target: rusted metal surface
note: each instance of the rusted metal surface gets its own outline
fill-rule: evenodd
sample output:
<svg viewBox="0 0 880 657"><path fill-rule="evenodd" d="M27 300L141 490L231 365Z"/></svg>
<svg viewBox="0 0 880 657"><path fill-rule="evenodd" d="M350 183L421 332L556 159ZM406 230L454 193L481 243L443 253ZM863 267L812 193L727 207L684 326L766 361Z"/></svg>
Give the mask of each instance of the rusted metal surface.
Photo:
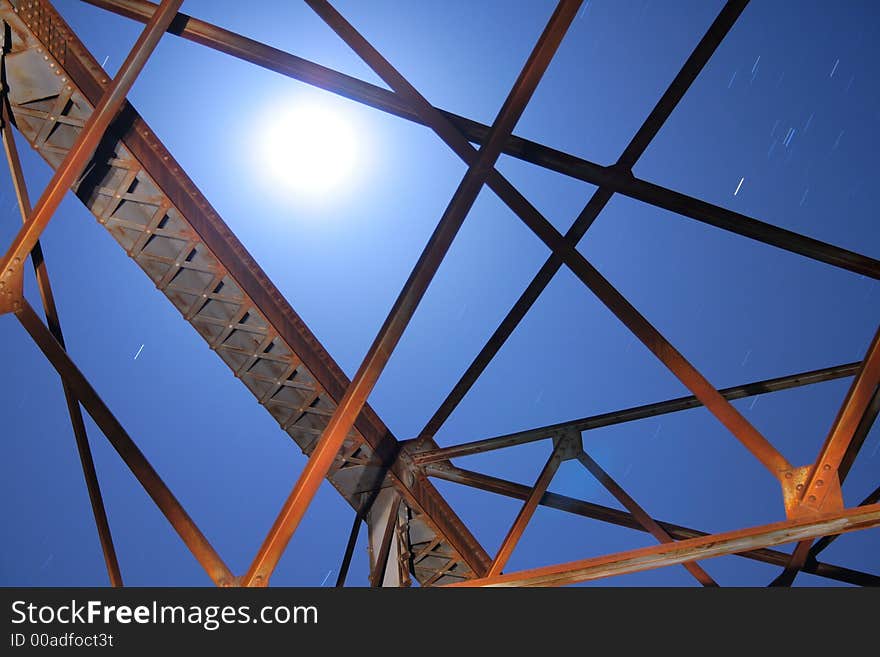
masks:
<svg viewBox="0 0 880 657"><path fill-rule="evenodd" d="M830 491L840 490L837 480L838 469L855 435L867 412L880 384L880 328L878 328L865 356L860 370L855 377L827 438L812 468L801 496L803 504L813 509L825 510Z"/></svg>
<svg viewBox="0 0 880 657"><path fill-rule="evenodd" d="M674 541L673 537L666 531L593 459L583 450L578 457L578 461L623 505L643 528L661 543L670 543ZM718 586L713 578L700 566L693 562L688 562L681 565L703 586Z"/></svg>
<svg viewBox="0 0 880 657"><path fill-rule="evenodd" d="M494 577L476 579L448 586L503 586L507 587L544 586L558 586L642 571L792 542L805 540L828 534L838 534L880 526L880 503L804 519L797 519L659 545L600 557L522 571Z"/></svg>
<svg viewBox="0 0 880 657"><path fill-rule="evenodd" d="M737 1L726 4L620 157L614 168L616 172L623 171L629 172L661 128L745 8L747 1ZM464 397L522 320L537 299L563 265L563 259L555 252L547 260L480 351L419 434L422 439L433 437ZM600 185L565 234L565 240L576 246L612 197L613 189Z"/></svg>
<svg viewBox="0 0 880 657"><path fill-rule="evenodd" d="M782 249L876 279L880 279L880 261L773 225L637 178L617 167L604 166L522 138L511 136L503 148L505 154L589 183L715 227ZM272 47L228 30L181 13L171 26L169 32L300 81L414 122L425 123L422 117L395 93ZM155 5L147 0L83 0L88 3L142 22L148 19ZM488 126L445 110L436 109L472 143L484 144L489 131ZM728 3L734 7L743 3Z"/></svg>
<svg viewBox="0 0 880 657"><path fill-rule="evenodd" d="M537 508L539 501L544 495L563 460L560 444L557 444L541 471L526 500L517 515L509 531L503 540L501 545L486 576L492 577L500 574L513 552Z"/></svg>
<svg viewBox="0 0 880 657"><path fill-rule="evenodd" d="M9 23L12 37L5 64L13 122L57 173L5 258L0 273L0 311L14 311L70 387L69 406L78 396L217 584L265 585L321 481L326 477L357 511L338 581L343 584L362 520L368 525L372 585L407 586L412 572L422 586L474 583L480 585L556 585L681 563L704 585L716 584L694 561L729 553L786 567L776 584L789 585L800 569L849 583L877 585L877 576L815 561L812 539L878 525L877 500L870 497L857 509L844 509L840 487L877 414L880 374L877 336L863 362L717 390L575 248L613 194L620 193L730 231L879 279L880 263L635 178L630 171L745 7L745 0L728 2L614 166L604 167L513 136L512 129L581 3L562 0L491 128L434 107L325 0L306 1L391 88L390 92L179 13L169 0L161 8L141 0L87 0L149 24L113 83L46 0L0 2L0 16ZM353 381L347 378L123 95L164 30L430 127L469 166L466 174ZM38 236L69 186L310 458L246 575L235 579L64 352L60 331L48 330L21 297L21 263L30 252L39 263ZM432 437L564 263L695 395L441 449ZM417 439L401 445L366 403L367 398L483 184L491 188L553 253ZM654 519L580 447L580 431L696 407L704 404L780 482L788 521L712 536ZM731 405L729 400L855 374L856 378L816 464L796 469ZM650 533L662 543L656 547L506 575L500 574L539 503ZM600 186L564 237L493 165L503 152ZM431 475L520 499L525 502L493 562L429 481ZM542 439L553 438L553 452L534 486L529 487L453 467L447 459ZM547 492L560 461L575 457L626 507L625 512ZM794 556L767 548L798 540Z"/></svg>
<svg viewBox="0 0 880 657"><path fill-rule="evenodd" d="M408 452L413 463L421 465L494 450L548 438L557 433L569 431L585 431L699 407L702 403L694 396L687 396L592 416L442 448L432 448L409 441L404 444L404 449ZM718 390L726 400L734 400L836 379L854 375L860 367L860 362L848 364L789 375Z"/></svg>
<svg viewBox="0 0 880 657"><path fill-rule="evenodd" d="M525 500L530 496L531 488L526 485L444 464L431 464L425 469L430 476L514 499ZM631 513L548 491L540 500L538 504L586 518L644 532L648 531ZM866 573L835 565L809 560L803 570L815 575L858 586L880 586L880 576ZM785 566L789 561L791 555L780 551L760 548L734 553L738 556L777 566ZM660 520L656 520L660 527L676 540L680 540L708 536L707 532ZM867 499L862 506L880 501L880 489L874 493L877 497Z"/></svg>
<svg viewBox="0 0 880 657"><path fill-rule="evenodd" d="M71 389L116 451L214 582L219 586L232 586L236 580L223 561L149 462L112 413L28 303L24 300L22 309L16 313L16 317L52 365Z"/></svg>
<svg viewBox="0 0 880 657"><path fill-rule="evenodd" d="M74 189L80 199L276 420L305 453L310 453L349 380L133 107L126 103L102 144L90 170ZM0 16L12 26L13 46L7 61L12 108L17 127L51 166L58 167L103 93L107 76L48 1L32 0L30 12L15 13L7 0L0 0ZM483 572L490 562L488 555L427 479L411 477L404 462L397 460L397 440L367 404L327 478L357 510L360 492L389 484L401 491L411 514L410 527L415 549L431 545L454 559L456 565L444 574L441 583ZM417 577L422 581L434 576L429 559L413 565ZM54 111L66 91L71 102L60 111Z"/></svg>
<svg viewBox="0 0 880 657"><path fill-rule="evenodd" d="M781 473L792 466L759 431L721 395L697 369L568 241L497 170L492 169L485 178L486 183L553 253L562 259L569 268L597 297L706 407L775 478ZM349 24L325 2L309 2L310 6L320 8L341 27L337 32L391 88L408 100L440 138L472 168L480 155L453 126Z"/></svg>
<svg viewBox="0 0 880 657"><path fill-rule="evenodd" d="M110 82L90 116L58 165L52 177L24 225L0 263L0 280L9 280L37 244L40 234L45 229L61 201L82 173L110 124L125 103L126 95L182 3L182 0L163 0L159 8L147 24L114 79ZM60 114L70 100L73 90L65 77L60 82L59 93L51 114ZM39 20L37 9L28 4L21 10L24 16L30 15L35 22ZM50 71L62 78L55 62L49 62ZM36 54L48 62L49 54L43 54L43 48L38 48ZM56 118L50 114L50 121Z"/></svg>
<svg viewBox="0 0 880 657"><path fill-rule="evenodd" d="M114 587L122 587L123 581L117 557L86 430L79 402L66 382L62 378L62 387L95 522L110 583ZM22 170L10 119L11 119L5 92L0 100L0 112L2 116L2 139L22 219L25 223L32 211L29 195ZM41 247L38 240L30 254L47 323L48 329L61 347L66 348L48 272Z"/></svg>
<svg viewBox="0 0 880 657"><path fill-rule="evenodd" d="M393 306L345 394L336 409L301 475L275 521L243 581L245 585L266 584L347 434L384 368L426 290L501 152L502 145L514 127L575 15L581 1L561 0L498 115L487 140L476 160L469 168ZM361 45L356 50L371 66L383 60L328 2L306 1L347 43Z"/></svg>

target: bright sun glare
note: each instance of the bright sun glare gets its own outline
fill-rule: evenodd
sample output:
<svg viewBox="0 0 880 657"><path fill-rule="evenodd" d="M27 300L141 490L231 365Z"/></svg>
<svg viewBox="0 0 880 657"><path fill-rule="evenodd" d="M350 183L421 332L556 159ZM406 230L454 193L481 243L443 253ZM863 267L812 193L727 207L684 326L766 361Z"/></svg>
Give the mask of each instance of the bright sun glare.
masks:
<svg viewBox="0 0 880 657"><path fill-rule="evenodd" d="M314 103L298 103L274 116L262 141L260 152L262 168L272 180L273 184L281 186L285 193L292 196L314 200L325 198L351 181L357 158L357 139L352 124L339 111Z"/></svg>

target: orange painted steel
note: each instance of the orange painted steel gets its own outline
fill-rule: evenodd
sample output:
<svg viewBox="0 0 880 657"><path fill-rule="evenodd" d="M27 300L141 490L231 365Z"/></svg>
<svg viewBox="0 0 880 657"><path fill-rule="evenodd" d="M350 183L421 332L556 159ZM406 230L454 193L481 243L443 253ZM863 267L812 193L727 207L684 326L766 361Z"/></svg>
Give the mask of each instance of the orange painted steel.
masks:
<svg viewBox="0 0 880 657"><path fill-rule="evenodd" d="M125 102L128 93L146 62L177 13L184 0L163 0L134 45L115 77L104 92L103 97L61 164L56 170L25 224L0 263L0 281L10 279L20 270L23 262L35 246L59 205L87 164L111 123Z"/></svg>
<svg viewBox="0 0 880 657"><path fill-rule="evenodd" d="M500 154L504 142L514 127L575 15L581 2L563 0L558 6L493 124L492 132L475 163L468 170L393 307L326 428L292 492L286 501L242 582L245 586L267 585L270 576L332 463L335 456L373 388L468 212ZM333 27L345 21L327 2L309 2Z"/></svg>
<svg viewBox="0 0 880 657"><path fill-rule="evenodd" d="M838 534L880 526L880 503L864 507L857 507L836 513L820 515L812 518L788 520L772 524L657 545L600 557L526 570L490 578L480 578L448 586L459 587L503 586L511 587L567 585L611 576L637 572L761 548L833 534Z"/></svg>

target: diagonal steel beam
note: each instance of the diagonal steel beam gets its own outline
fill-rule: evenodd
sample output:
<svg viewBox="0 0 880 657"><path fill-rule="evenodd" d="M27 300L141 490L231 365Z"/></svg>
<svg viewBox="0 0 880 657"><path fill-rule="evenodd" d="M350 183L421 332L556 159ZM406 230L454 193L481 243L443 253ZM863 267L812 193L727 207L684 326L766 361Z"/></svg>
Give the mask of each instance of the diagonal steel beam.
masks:
<svg viewBox="0 0 880 657"><path fill-rule="evenodd" d="M25 224L14 239L11 246L0 262L0 281L11 280L20 273L23 261L33 249L65 195L80 175L103 137L107 129L125 102L127 94L149 57L181 6L183 0L163 0L143 31L116 75L104 92L102 98L62 162L56 170Z"/></svg>
<svg viewBox="0 0 880 657"><path fill-rule="evenodd" d="M79 402L66 382L62 379L62 386L86 486L104 560L111 586L122 587L123 582L99 483ZM4 79L4 92L0 102L2 139L22 219L26 222L32 210L13 132ZM39 240L30 254L49 330L62 348L66 349L49 276Z"/></svg>
<svg viewBox="0 0 880 657"><path fill-rule="evenodd" d="M514 212L572 271L612 312L707 408L778 480L791 466L784 456L741 415L688 360L595 269L573 245L569 242L493 167L486 178L486 183ZM440 138L471 167L479 163L480 155L455 128L440 114L348 23L334 11L338 27L337 31L369 66L393 89L408 100ZM324 6L322 2L309 4Z"/></svg>
<svg viewBox="0 0 880 657"><path fill-rule="evenodd" d="M675 539L667 532L593 459L586 452L582 450L577 458L584 468L589 472L623 505L643 528L661 543L672 543ZM718 586L717 582L700 566L694 562L689 562L681 565L703 586L712 587Z"/></svg>
<svg viewBox="0 0 880 657"><path fill-rule="evenodd" d="M562 456L563 442L559 441L542 469L530 492L503 541L486 575L488 577L500 575L536 510L540 500L544 495L563 460Z"/></svg>
<svg viewBox="0 0 880 657"><path fill-rule="evenodd" d="M880 264L877 260L755 219L634 177L628 172L598 164L516 136L510 136L504 148L505 154L592 184L709 225L822 262L880 280ZM181 37L308 84L411 121L424 124L424 120L398 94L296 56L180 12L168 31ZM156 5L146 0L83 0L88 3L141 22L147 22ZM436 109L472 143L484 144L490 129L486 125L441 109Z"/></svg>
<svg viewBox="0 0 880 657"><path fill-rule="evenodd" d="M806 481L799 503L807 509L818 511L823 508L823 504L830 490L840 488L872 422L872 405L875 405L880 378L880 328L878 328L859 369L843 402L837 416ZM782 573L771 582L771 586L790 586L809 557L812 539L807 539L798 543ZM843 459L847 459L847 467L843 474L839 473ZM857 432L864 428L863 435ZM861 440L856 442L857 433Z"/></svg>
<svg viewBox="0 0 880 657"><path fill-rule="evenodd" d="M529 486L452 466L435 464L427 467L426 472L433 477L519 500L527 499L531 490ZM548 491L540 501L541 505L583 517L644 532L647 531L630 513L590 502L554 493ZM826 578L860 586L880 586L880 576L870 574L835 565L813 561L806 563L804 571ZM791 557L786 552L764 548L758 548L734 554L737 556L777 566L784 566ZM680 540L708 536L706 532L663 521L656 522L675 539ZM879 501L875 498L871 503Z"/></svg>
<svg viewBox="0 0 880 657"><path fill-rule="evenodd" d="M869 434L880 412L880 386L878 386L855 432L852 440L846 450L841 460L838 470L838 476L841 482L846 479L853 464L857 456Z"/></svg>
<svg viewBox="0 0 880 657"><path fill-rule="evenodd" d="M698 44L663 95L621 155L614 168L628 172L639 159L704 67L746 6L747 1L727 3ZM522 320L527 312L563 265L563 259L554 253L544 264L500 324L419 434L421 438L433 437L458 405ZM606 186L599 186L564 237L572 246L577 244L612 197L614 191Z"/></svg>
<svg viewBox="0 0 880 657"><path fill-rule="evenodd" d="M811 560L815 560L819 554L833 543L837 539L839 535L830 535L822 538L817 541L810 550L807 560L808 566ZM880 485L858 504L864 506L880 502ZM802 569L809 572L808 567Z"/></svg>
<svg viewBox="0 0 880 657"><path fill-rule="evenodd" d="M494 450L544 439L561 431L584 431L700 407L702 403L694 396L687 396L568 421L504 435L426 451L406 450L413 462L422 465ZM845 364L750 383L718 390L726 400L733 400L802 386L854 375L860 367L860 362Z"/></svg>
<svg viewBox="0 0 880 657"><path fill-rule="evenodd" d="M500 155L502 146L515 125L563 38L580 5L580 0L561 0L498 114L492 128L491 135L464 177L353 380L335 411L304 469L243 580L244 586L267 585L270 576L356 418L367 399L471 207ZM344 33L348 24L329 3L316 0L308 4L336 30Z"/></svg>
<svg viewBox="0 0 880 657"><path fill-rule="evenodd" d="M489 578L476 579L448 586L493 586L514 587L537 586L559 586L623 574L638 572L761 548L809 539L828 534L842 533L877 527L880 523L880 503L807 518L791 519L771 524L722 533L561 564L521 571Z"/></svg>
<svg viewBox="0 0 880 657"><path fill-rule="evenodd" d="M857 430L862 422L880 385L880 328L878 328L865 356L860 370L854 379L825 442L822 447L808 478L802 494L802 502L811 508L820 509L830 487L824 480L836 473L853 440Z"/></svg>
<svg viewBox="0 0 880 657"><path fill-rule="evenodd" d="M125 430L25 299L22 309L16 312L16 317L46 357L82 404L108 440L153 500L183 541L217 586L231 586L235 579L223 561Z"/></svg>

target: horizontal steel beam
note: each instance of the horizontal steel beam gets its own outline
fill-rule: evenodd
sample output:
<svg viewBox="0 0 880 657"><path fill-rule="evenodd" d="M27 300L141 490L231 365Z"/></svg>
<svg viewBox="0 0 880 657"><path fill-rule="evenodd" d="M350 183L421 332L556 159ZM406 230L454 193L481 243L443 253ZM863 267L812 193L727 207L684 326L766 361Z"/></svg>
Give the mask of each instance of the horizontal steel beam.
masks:
<svg viewBox="0 0 880 657"><path fill-rule="evenodd" d="M880 503L806 518L796 518L775 523L617 553L598 557L511 573L489 578L476 579L447 586L500 587L559 586L643 571L751 550L805 540L829 534L838 534L877 527L880 523Z"/></svg>
<svg viewBox="0 0 880 657"><path fill-rule="evenodd" d="M570 430L583 431L657 416L703 406L695 396L688 396L587 417L509 434L421 452L409 452L412 462L422 465L522 444L548 438L557 433ZM733 400L851 376L859 370L860 362L854 362L750 383L719 390L724 399ZM406 441L410 446L414 441Z"/></svg>
<svg viewBox="0 0 880 657"><path fill-rule="evenodd" d="M547 491L540 501L540 505L603 522L644 532L648 530L631 514L621 510ZM519 500L528 499L531 489L526 485L451 466L430 465L427 469L429 476ZM880 586L880 576L870 574L835 565L809 560L804 568L804 572L846 583L862 586ZM737 553L733 555L777 566L786 566L791 555L782 551L760 548ZM679 540L708 536L706 532L663 521L657 521L658 525L672 537ZM866 503L880 502L880 489L877 490L878 499L869 498Z"/></svg>
<svg viewBox="0 0 880 657"><path fill-rule="evenodd" d="M880 279L880 261L761 221L634 177L624 169L600 165L522 138L511 136L503 148L505 154L563 174L748 238L876 279ZM168 32L319 88L414 122L425 124L421 116L398 94L296 56L225 29L180 13ZM90 4L144 23L156 5L146 0L83 0ZM489 126L441 109L437 109L472 143L481 144L488 138Z"/></svg>

